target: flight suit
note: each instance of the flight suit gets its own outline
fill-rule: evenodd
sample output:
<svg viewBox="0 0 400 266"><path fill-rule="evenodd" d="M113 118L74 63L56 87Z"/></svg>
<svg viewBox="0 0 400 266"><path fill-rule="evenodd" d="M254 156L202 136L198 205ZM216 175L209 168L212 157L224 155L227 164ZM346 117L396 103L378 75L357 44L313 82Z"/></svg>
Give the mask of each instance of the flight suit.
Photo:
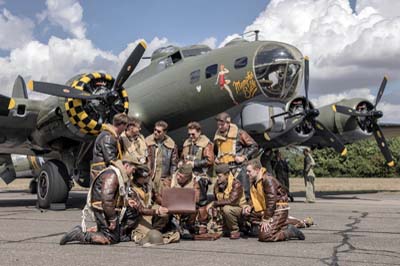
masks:
<svg viewBox="0 0 400 266"><path fill-rule="evenodd" d="M128 155L136 156L141 164L143 164L147 163L148 152L147 147L144 136L140 133L136 138L132 137L128 137L124 131L121 135L120 139L121 141L123 154L130 154Z"/></svg>
<svg viewBox="0 0 400 266"><path fill-rule="evenodd" d="M91 164L91 180L95 180L94 179L98 174L98 173L110 165L111 161L114 161L122 158L122 152L118 134L115 131L111 124L104 124L102 128L102 132L98 135L95 141L93 151L93 156Z"/></svg>
<svg viewBox="0 0 400 266"><path fill-rule="evenodd" d="M314 183L315 179L315 175L312 168L315 166L315 162L313 158L310 153L308 155L304 157L304 172L303 170L306 190L306 201L311 203L316 201L315 200L315 188Z"/></svg>
<svg viewBox="0 0 400 266"><path fill-rule="evenodd" d="M247 160L251 160L258 150L258 144L254 140L248 133L243 130L239 129L236 125L231 123L228 132L226 136L223 136L218 130L215 134L214 140L217 157L219 163L225 163L229 164L233 171L236 178L240 181L243 186L245 193L246 200L250 198L250 189L249 180L243 163L239 164L235 162L235 156L240 155L244 155Z"/></svg>

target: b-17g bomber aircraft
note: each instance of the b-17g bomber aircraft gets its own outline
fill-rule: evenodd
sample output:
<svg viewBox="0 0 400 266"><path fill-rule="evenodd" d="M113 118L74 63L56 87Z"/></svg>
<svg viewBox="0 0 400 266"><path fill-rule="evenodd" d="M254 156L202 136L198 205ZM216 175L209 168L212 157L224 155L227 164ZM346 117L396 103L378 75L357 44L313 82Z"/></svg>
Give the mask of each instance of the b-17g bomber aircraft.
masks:
<svg viewBox="0 0 400 266"><path fill-rule="evenodd" d="M331 147L344 156L347 152L344 144L375 135L389 165L394 164L377 121L383 114L375 109L379 99L373 104L364 99L355 99L316 109L308 99L309 75L308 59L295 47L285 43L259 40L250 42L243 39L234 39L221 48L212 50L206 45L196 45L185 47L168 46L154 51L149 66L130 76L145 52L146 42L140 42L127 60L115 80L111 75L97 72L77 75L63 85L30 80L28 87L35 91L51 95L43 101L29 100L23 79L18 77L13 89L12 97L0 96L0 176L7 184L20 176L32 176L31 190L37 192L39 208L47 208L56 203L65 203L74 180L81 186L89 187L89 172L93 142L105 123L110 122L115 113L124 112L142 119L145 134L151 132L154 121L165 120L169 125L169 135L179 143L186 137L186 124L191 121L200 121L204 132L211 137L216 130L215 115L224 111L229 112L237 124L251 134L258 142L262 150L292 145L303 144L318 148ZM296 96L304 76L305 97ZM383 93L384 83L379 91Z"/></svg>

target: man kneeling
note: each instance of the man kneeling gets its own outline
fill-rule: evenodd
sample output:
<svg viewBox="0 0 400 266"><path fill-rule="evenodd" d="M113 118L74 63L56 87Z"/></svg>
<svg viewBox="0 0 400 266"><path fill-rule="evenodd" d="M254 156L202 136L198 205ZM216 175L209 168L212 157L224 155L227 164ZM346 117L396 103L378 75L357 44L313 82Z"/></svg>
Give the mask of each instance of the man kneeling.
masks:
<svg viewBox="0 0 400 266"><path fill-rule="evenodd" d="M243 214L247 216L258 217L260 218L258 237L260 241L264 242L288 240L292 238L296 238L303 241L305 238L303 233L293 225L287 226L288 214L289 209L287 192L275 178L267 173L266 169L261 167L261 163L257 160L249 161L246 169L250 180L251 188L250 190L251 200L250 206L244 208Z"/></svg>
<svg viewBox="0 0 400 266"><path fill-rule="evenodd" d="M81 226L76 226L69 232L64 235L60 241L60 245L64 245L69 242L78 241L81 243L100 244L114 244L120 242L119 217L118 209L124 206L125 196L120 194L125 192L125 182L128 181L135 169L135 165L139 162L130 156L125 156L121 161L112 161L110 166L99 173L93 181L88 194L88 200L90 208L94 215L97 226L97 232L83 232Z"/></svg>

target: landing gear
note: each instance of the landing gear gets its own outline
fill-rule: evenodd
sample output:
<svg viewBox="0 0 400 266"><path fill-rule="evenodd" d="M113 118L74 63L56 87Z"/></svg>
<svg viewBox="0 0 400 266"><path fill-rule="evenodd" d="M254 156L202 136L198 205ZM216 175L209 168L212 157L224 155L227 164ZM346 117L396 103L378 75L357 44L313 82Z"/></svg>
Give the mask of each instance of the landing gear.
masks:
<svg viewBox="0 0 400 266"><path fill-rule="evenodd" d="M38 193L37 192L37 181L36 179L32 179L30 182L29 187L29 193L34 194Z"/></svg>
<svg viewBox="0 0 400 266"><path fill-rule="evenodd" d="M60 204L65 204L67 200L69 191L70 189L69 185L70 179L67 168L62 162L55 160L50 160L43 165L39 175L37 179L37 195L38 207L45 209L49 208L51 204L62 203Z"/></svg>

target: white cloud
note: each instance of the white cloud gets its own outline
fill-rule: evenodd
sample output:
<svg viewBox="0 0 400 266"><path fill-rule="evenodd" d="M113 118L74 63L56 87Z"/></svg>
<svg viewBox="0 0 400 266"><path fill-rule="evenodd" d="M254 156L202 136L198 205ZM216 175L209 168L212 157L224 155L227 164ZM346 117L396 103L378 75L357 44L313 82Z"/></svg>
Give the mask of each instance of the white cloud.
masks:
<svg viewBox="0 0 400 266"><path fill-rule="evenodd" d="M46 2L47 10L37 15L39 21L43 21L46 16L52 24L61 26L63 30L71 34L77 38L85 38L86 29L85 25L82 20L83 14L83 9L77 0L47 0Z"/></svg>
<svg viewBox="0 0 400 266"><path fill-rule="evenodd" d="M16 76L20 75L27 81L31 79L56 83L63 84L72 77L80 73L86 73L96 71L108 73L115 77L125 61L140 40L137 40L127 45L126 49L117 55L96 48L90 40L84 39L62 39L52 36L46 45L37 41L31 41L23 47L13 50L8 57L0 58L0 81L2 85L0 88L0 93L6 95L11 95L11 89ZM155 37L148 45L145 56L151 56L152 52L159 47L166 46L171 44L168 39ZM150 63L150 60L141 60L135 71L138 71Z"/></svg>
<svg viewBox="0 0 400 266"><path fill-rule="evenodd" d="M310 56L310 93L319 105L324 102L328 103L344 97L371 97L371 93L355 88L366 88L376 91L384 74L388 74L390 78L389 85L398 83L400 79L400 27L400 1L386 0L357 0L356 12L354 13L350 6L349 0L272 0L265 9L243 32L254 30L260 30L260 40L269 40L286 42L295 46L305 55ZM227 37L218 47L224 46L234 34ZM384 102L385 95L381 106L390 106ZM390 105L392 109L400 100L395 104ZM385 114L385 118L390 114Z"/></svg>
<svg viewBox="0 0 400 266"><path fill-rule="evenodd" d="M211 37L207 38L200 42L200 44L203 44L208 46L212 49L215 49L216 48L216 44L217 40L215 37Z"/></svg>
<svg viewBox="0 0 400 266"><path fill-rule="evenodd" d="M312 98L311 101L314 105L317 108L334 103L335 103L344 99L354 98L358 98L362 96L364 98L372 102L374 102L375 96L372 95L370 90L366 88L361 88L363 89L354 89L336 94L328 94L322 95L316 98Z"/></svg>
<svg viewBox="0 0 400 266"><path fill-rule="evenodd" d="M173 43L169 42L167 38L163 37L165 38L154 37L153 40L152 39L150 43L147 43L147 47L145 53L144 52L144 57L151 57L152 53L157 49L161 47L164 47L169 45L173 45ZM138 43L139 43L140 39L128 44L126 48L118 55L119 64L122 66L125 61L133 50L134 50ZM145 67L150 64L151 60L149 59L142 59L139 63L134 72L135 73L139 71Z"/></svg>
<svg viewBox="0 0 400 266"><path fill-rule="evenodd" d="M32 34L34 23L29 19L25 18L21 18L14 16L11 12L4 8L0 14L0 49L8 50L20 47L24 45L24 44L32 39Z"/></svg>
<svg viewBox="0 0 400 266"><path fill-rule="evenodd" d="M310 93L320 94L334 91L339 92L351 88L371 86L386 73L393 79L400 79L400 64L398 58L400 54L400 17L391 15L386 11L379 11L390 8L389 1L384 1L384 5L380 5L380 1L365 0L360 2L357 7L358 13L353 13L348 0L272 0L266 8L244 31L260 30L260 39L281 41L289 43L299 48L305 55L309 55L310 61L311 79L316 89ZM233 38L231 34L221 43L220 47ZM397 13L396 4L393 8Z"/></svg>
<svg viewBox="0 0 400 266"><path fill-rule="evenodd" d="M218 47L219 48L223 47L232 40L236 38L240 38L242 36L238 34L233 34L228 36L223 40L225 41L222 41Z"/></svg>
<svg viewBox="0 0 400 266"><path fill-rule="evenodd" d="M358 13L365 8L369 7L374 9L383 16L386 17L399 17L400 15L400 1L394 0L357 0L356 11Z"/></svg>

